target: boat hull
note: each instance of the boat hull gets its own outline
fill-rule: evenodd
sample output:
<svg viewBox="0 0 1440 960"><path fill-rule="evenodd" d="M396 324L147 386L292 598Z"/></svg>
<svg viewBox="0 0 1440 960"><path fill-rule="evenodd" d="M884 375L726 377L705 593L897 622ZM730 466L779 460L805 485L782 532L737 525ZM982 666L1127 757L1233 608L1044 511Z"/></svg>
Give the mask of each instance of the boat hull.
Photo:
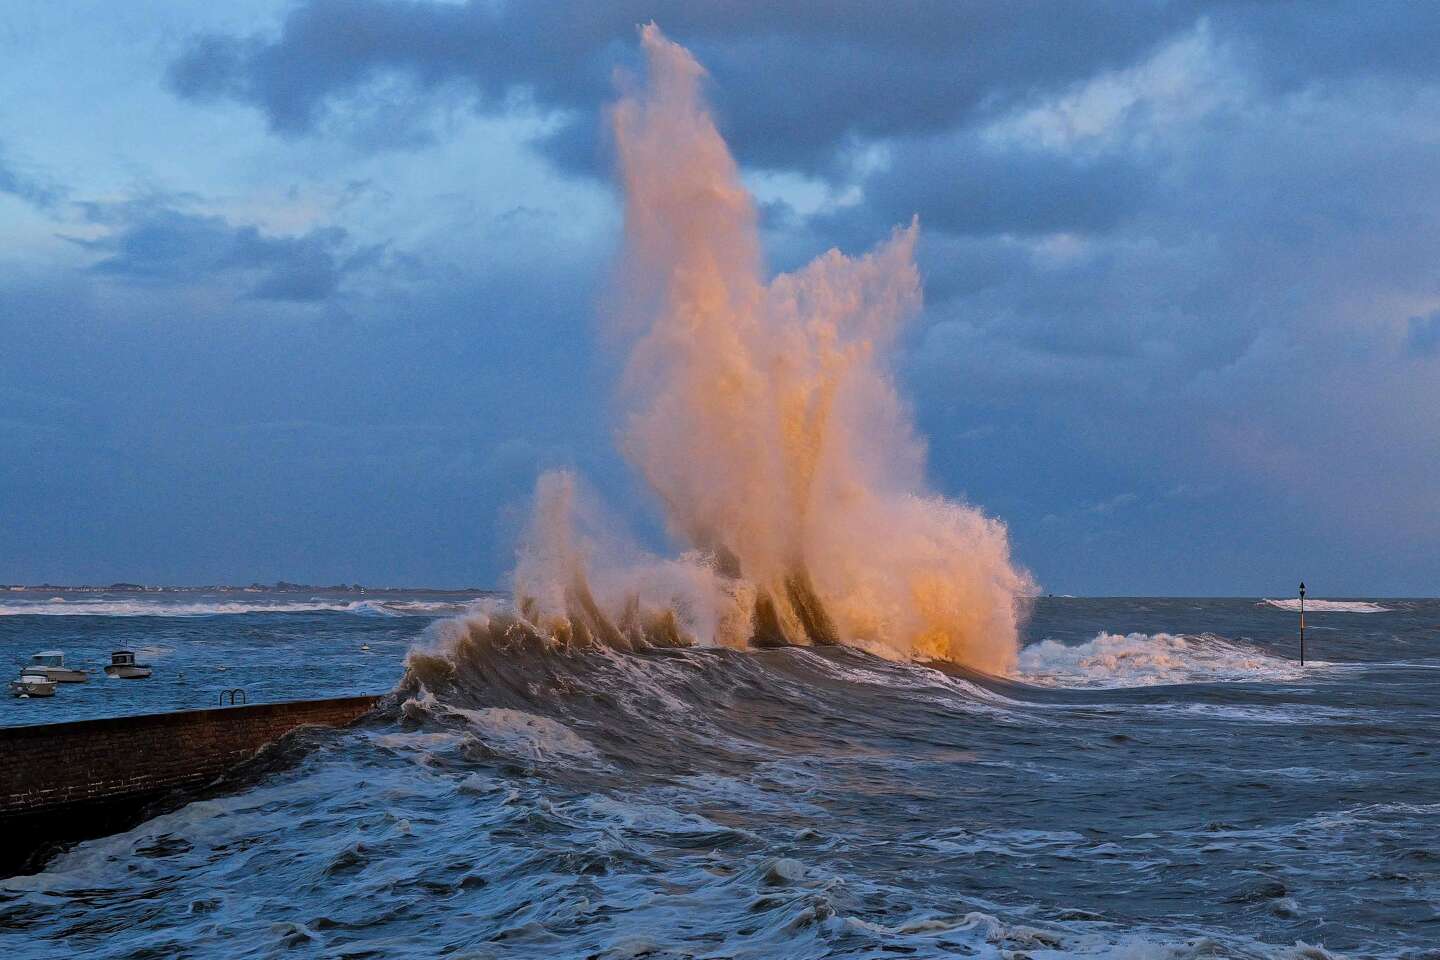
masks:
<svg viewBox="0 0 1440 960"><path fill-rule="evenodd" d="M61 683L72 683L85 682L90 678L87 671L63 667L39 667L34 669L36 673L46 676L50 680Z"/></svg>
<svg viewBox="0 0 1440 960"><path fill-rule="evenodd" d="M117 665L111 664L104 668L107 675L122 679L144 679L151 677L152 671L149 666L139 665Z"/></svg>
<svg viewBox="0 0 1440 960"><path fill-rule="evenodd" d="M53 697L55 693L55 685L54 681L36 682L11 681L10 686L12 694L17 697Z"/></svg>

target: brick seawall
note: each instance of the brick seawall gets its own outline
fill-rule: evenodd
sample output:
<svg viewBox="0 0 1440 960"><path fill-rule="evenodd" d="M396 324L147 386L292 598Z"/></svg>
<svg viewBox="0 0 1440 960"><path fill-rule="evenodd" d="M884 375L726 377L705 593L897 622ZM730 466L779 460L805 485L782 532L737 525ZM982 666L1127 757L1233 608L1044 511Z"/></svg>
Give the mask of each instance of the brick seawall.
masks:
<svg viewBox="0 0 1440 960"><path fill-rule="evenodd" d="M153 796L173 789L205 785L289 731L305 725L344 726L373 709L379 697L365 696L185 711L0 729L0 829L17 819L41 813L77 809Z"/></svg>
<svg viewBox="0 0 1440 960"><path fill-rule="evenodd" d="M380 696L363 696L162 713L0 729L0 877L39 869L50 856L72 842L128 829L136 823L179 805L272 742L298 728L311 725L345 726L373 710Z"/></svg>

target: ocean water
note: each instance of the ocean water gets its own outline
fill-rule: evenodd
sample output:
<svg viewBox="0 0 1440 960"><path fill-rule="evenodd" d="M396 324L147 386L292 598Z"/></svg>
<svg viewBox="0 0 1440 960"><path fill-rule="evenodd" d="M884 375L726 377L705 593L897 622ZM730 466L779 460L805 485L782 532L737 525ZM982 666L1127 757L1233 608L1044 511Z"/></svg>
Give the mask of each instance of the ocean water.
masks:
<svg viewBox="0 0 1440 960"><path fill-rule="evenodd" d="M435 618L458 616L486 597L471 593L379 594L357 599L353 594L273 593L74 593L0 592L0 675L6 685L0 698L0 727L219 706L222 692L240 688L249 703L385 692L393 688L403 673L406 651ZM54 698L18 700L8 696L8 683L37 651L62 649L67 665L89 671L89 682L60 685ZM144 681L109 679L103 672L113 650L130 649L155 672Z"/></svg>
<svg viewBox="0 0 1440 960"><path fill-rule="evenodd" d="M358 604L344 597L173 597L0 597L0 663L52 646L98 668L113 647L139 649L157 668L152 681L90 680L46 701L4 700L0 725L211 705L222 688L245 687L253 701L394 690L385 708L352 730L304 732L235 793L192 803L122 834L77 845L36 874L0 880L0 947L9 957L786 958L836 957L1395 958L1440 958L1440 600L1368 600L1307 612L1310 664L1296 663L1295 612L1264 600L1040 598L1028 623L1017 677L1005 680L881 659L845 648L603 650L563 650L487 622L483 598L393 596Z"/></svg>

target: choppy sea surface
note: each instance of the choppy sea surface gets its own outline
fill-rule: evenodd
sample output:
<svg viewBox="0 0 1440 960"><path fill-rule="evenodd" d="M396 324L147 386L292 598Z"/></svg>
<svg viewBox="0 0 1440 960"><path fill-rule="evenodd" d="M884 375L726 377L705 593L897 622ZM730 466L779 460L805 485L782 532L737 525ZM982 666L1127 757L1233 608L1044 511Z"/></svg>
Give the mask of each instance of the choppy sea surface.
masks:
<svg viewBox="0 0 1440 960"><path fill-rule="evenodd" d="M1440 958L1440 600L1371 600L1307 604L1308 665L1297 664L1296 615L1287 601L1040 598L1026 627L1018 677L1002 680L880 659L846 648L618 650L562 650L480 629L489 600L467 596L356 598L288 595L40 595L0 594L0 665L16 668L38 649L62 648L72 663L99 671L112 649L135 649L156 668L153 679L64 685L54 699L0 701L0 726L214 705L221 690L243 687L251 702L395 690L387 707L354 729L303 732L235 793L192 803L118 835L77 845L34 875L0 879L0 948L8 957L785 958L853 957L1118 958Z"/></svg>

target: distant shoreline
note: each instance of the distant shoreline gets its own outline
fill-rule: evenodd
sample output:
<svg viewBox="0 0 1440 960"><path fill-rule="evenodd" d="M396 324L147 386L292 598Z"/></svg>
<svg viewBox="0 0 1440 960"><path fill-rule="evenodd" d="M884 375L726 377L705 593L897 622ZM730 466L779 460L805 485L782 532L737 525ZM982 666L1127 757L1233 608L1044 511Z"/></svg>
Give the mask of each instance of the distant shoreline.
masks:
<svg viewBox="0 0 1440 960"><path fill-rule="evenodd" d="M184 593L315 593L351 595L398 594L491 594L503 592L492 588L472 587L445 588L384 586L378 587L355 584L318 585L279 581L267 584L258 582L245 585L152 585L124 582L105 584L0 584L0 592L103 593Z"/></svg>

